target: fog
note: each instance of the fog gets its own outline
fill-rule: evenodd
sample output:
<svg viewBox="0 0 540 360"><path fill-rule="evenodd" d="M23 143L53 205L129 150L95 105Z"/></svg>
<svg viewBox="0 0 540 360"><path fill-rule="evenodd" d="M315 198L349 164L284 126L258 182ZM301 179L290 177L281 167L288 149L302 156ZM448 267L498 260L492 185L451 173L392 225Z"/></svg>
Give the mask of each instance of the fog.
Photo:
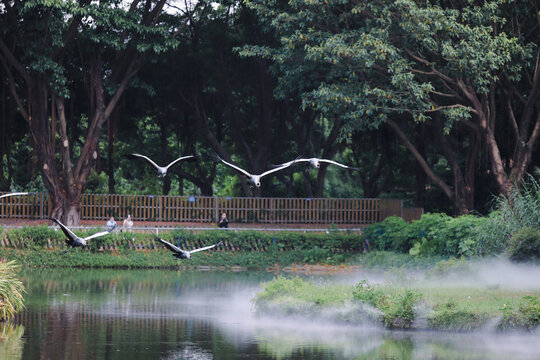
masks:
<svg viewBox="0 0 540 360"><path fill-rule="evenodd" d="M540 359L539 333L497 333L492 327L471 333L455 333L428 331L390 331L369 322L351 325L330 321L327 313L348 311L350 304L322 311L316 319L297 316L255 316L251 300L263 287L256 285L236 285L224 288L218 295L212 290L189 293L174 301L190 314L211 323L216 327L229 343L239 348L256 345L259 350L274 358L290 358L299 353L315 357L324 354L330 358L350 359L380 357L382 353L389 358L406 358L423 359L430 358L463 359ZM365 279L374 283L395 283L402 281L402 285L431 286L435 287L448 286L496 287L502 289L535 291L540 289L540 267L513 264L501 259L469 263L468 270L439 277L428 276L422 271L359 272L343 276L323 277L318 281L327 282L354 283Z"/></svg>

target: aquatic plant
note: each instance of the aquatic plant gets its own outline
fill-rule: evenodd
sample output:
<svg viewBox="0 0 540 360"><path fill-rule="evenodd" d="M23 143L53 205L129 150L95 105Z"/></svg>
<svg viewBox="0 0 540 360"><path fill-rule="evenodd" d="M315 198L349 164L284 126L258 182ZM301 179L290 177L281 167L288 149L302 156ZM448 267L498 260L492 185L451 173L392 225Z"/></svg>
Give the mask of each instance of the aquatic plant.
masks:
<svg viewBox="0 0 540 360"><path fill-rule="evenodd" d="M24 303L23 294L25 291L23 284L16 276L16 271L18 268L14 260L7 262L3 257L0 261L0 321L4 321L11 318L24 307Z"/></svg>

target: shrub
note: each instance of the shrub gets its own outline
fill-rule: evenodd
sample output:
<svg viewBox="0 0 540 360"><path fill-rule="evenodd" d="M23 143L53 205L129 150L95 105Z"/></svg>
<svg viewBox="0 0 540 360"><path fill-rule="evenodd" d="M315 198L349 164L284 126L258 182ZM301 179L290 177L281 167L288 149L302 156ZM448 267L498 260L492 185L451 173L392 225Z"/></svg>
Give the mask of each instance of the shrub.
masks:
<svg viewBox="0 0 540 360"><path fill-rule="evenodd" d="M523 228L528 227L535 228L540 222L540 183L531 176L523 182L521 188L515 187L510 193L509 197L501 196L495 198L495 211L493 211L479 229L479 239L483 255L489 255L498 254L504 251L507 245L511 235Z"/></svg>
<svg viewBox="0 0 540 360"><path fill-rule="evenodd" d="M412 327L415 317L414 305L420 297L418 294L408 289L399 289L387 286L369 285L366 280L359 282L353 291L353 297L358 301L371 305L381 311L381 319L387 328L400 328L404 329Z"/></svg>
<svg viewBox="0 0 540 360"><path fill-rule="evenodd" d="M530 227L526 227L519 230L512 235L510 240L509 240L507 252L511 260L518 262L529 261L540 261L540 229L536 229Z"/></svg>
<svg viewBox="0 0 540 360"><path fill-rule="evenodd" d="M410 250L410 254L415 255L427 256L438 255L445 255L446 241L445 237L449 234L444 232L445 225L451 218L445 214L438 214L426 213L418 220L414 221L411 225L412 233L416 235L413 241L412 239L412 247Z"/></svg>
<svg viewBox="0 0 540 360"><path fill-rule="evenodd" d="M409 240L405 232L408 224L402 218L391 216L378 223L372 224L364 229L364 233L369 240L371 245L374 249L387 251L390 250L401 252L406 252L409 250L410 246Z"/></svg>
<svg viewBox="0 0 540 360"><path fill-rule="evenodd" d="M0 322L11 318L24 307L23 300L24 287L21 281L16 276L16 271L18 267L14 261L6 261L3 257L0 261Z"/></svg>

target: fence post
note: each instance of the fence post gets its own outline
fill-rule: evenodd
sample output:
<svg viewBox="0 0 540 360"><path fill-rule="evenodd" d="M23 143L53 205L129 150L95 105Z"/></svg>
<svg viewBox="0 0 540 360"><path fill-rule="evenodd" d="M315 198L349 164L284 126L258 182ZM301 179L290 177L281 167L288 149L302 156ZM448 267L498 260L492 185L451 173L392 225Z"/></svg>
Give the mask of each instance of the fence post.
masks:
<svg viewBox="0 0 540 360"><path fill-rule="evenodd" d="M219 220L218 207L218 199L216 195L213 195L214 204L215 220L216 224L217 224Z"/></svg>
<svg viewBox="0 0 540 360"><path fill-rule="evenodd" d="M162 201L163 195L160 195L158 199L158 221L162 221Z"/></svg>
<svg viewBox="0 0 540 360"><path fill-rule="evenodd" d="M44 194L42 191L40 194L40 219L44 219Z"/></svg>

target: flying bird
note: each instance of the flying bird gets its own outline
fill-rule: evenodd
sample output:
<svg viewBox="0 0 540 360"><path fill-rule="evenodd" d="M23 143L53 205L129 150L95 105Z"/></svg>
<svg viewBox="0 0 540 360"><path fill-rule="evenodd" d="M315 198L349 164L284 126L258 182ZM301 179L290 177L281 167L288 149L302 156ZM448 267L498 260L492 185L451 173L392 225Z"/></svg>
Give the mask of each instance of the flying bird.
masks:
<svg viewBox="0 0 540 360"><path fill-rule="evenodd" d="M293 163L302 162L307 162L307 163L314 168L320 168L321 163L327 163L336 165L341 167L344 168L352 170L360 170L360 168L352 167L342 164L332 160L316 158L301 158L282 164L276 165L274 166L279 167L287 165L292 165Z"/></svg>
<svg viewBox="0 0 540 360"><path fill-rule="evenodd" d="M72 248L86 246L88 246L87 241L91 239L106 235L111 232L114 228L109 231L105 231L99 232L84 238L82 238L76 235L68 228L58 220L54 218L49 219L56 222L67 237L66 244ZM71 249L69 248L64 251L64 253Z"/></svg>
<svg viewBox="0 0 540 360"><path fill-rule="evenodd" d="M13 196L23 195L27 195L29 193L25 192L14 192L16 193L11 193L5 194L0 196L0 200L2 198Z"/></svg>
<svg viewBox="0 0 540 360"><path fill-rule="evenodd" d="M179 259L191 259L191 254L197 252L207 250L218 246L222 244L221 240L219 243L212 245L192 250L189 251L183 250L168 242L156 236L155 235L155 239L163 244L166 248L172 252L173 252L173 256Z"/></svg>
<svg viewBox="0 0 540 360"><path fill-rule="evenodd" d="M126 155L125 156L129 158L140 158L144 159L149 162L152 166L156 168L158 175L162 177L165 177L169 168L177 163L181 161L195 161L197 160L196 156L192 155L184 156L177 159L173 161L166 166L160 166L158 165L152 160L148 157L144 155L143 155L135 153Z"/></svg>
<svg viewBox="0 0 540 360"><path fill-rule="evenodd" d="M222 159L218 155L214 153L213 155L216 160L221 162L237 171L239 173L244 176L248 179L252 186L261 187L261 178L272 173L283 169L288 167L294 163L294 160L284 164L278 166L259 175L251 174L243 169Z"/></svg>

